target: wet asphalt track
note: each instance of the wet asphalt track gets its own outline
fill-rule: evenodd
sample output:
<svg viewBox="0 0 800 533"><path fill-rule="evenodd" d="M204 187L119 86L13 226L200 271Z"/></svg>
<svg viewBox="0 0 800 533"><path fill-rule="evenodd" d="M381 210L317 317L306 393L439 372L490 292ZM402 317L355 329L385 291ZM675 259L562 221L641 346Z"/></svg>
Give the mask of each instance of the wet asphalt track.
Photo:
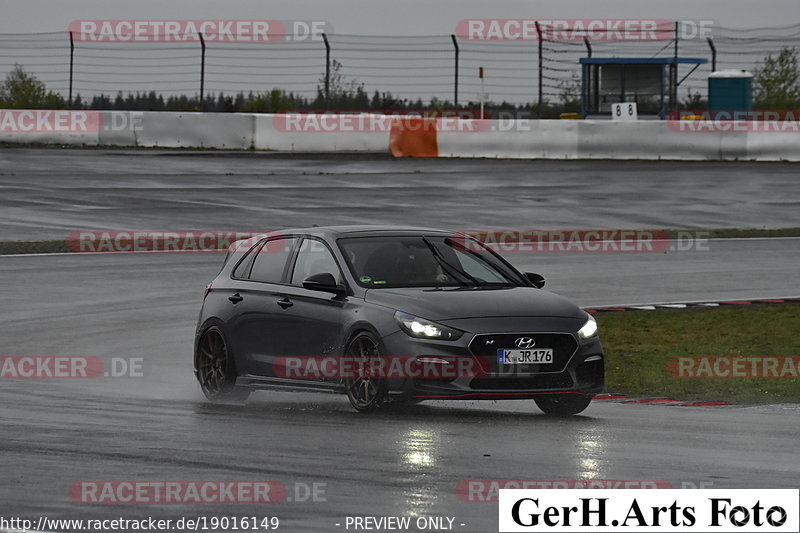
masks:
<svg viewBox="0 0 800 533"><path fill-rule="evenodd" d="M0 231L3 240L58 239L80 229L167 229L270 230L295 226L357 223L414 224L453 229L491 228L590 229L702 229L726 227L800 227L800 182L796 165L785 163L651 162L392 159L387 156L305 156L257 153L131 151L27 150L0 148L0 189L3 194Z"/></svg>
<svg viewBox="0 0 800 533"><path fill-rule="evenodd" d="M283 531L339 531L346 515L455 516L456 531L496 531L496 506L491 503L461 501L454 492L459 481L471 479L572 479L665 480L673 485L711 483L714 488L796 488L800 470L796 457L800 410L792 406L708 408L665 407L596 402L579 418L557 421L540 415L532 402L432 403L392 414L365 416L352 412L344 396L258 392L244 408L216 407L203 402L190 371L192 329L205 283L215 274L221 256L214 254L107 255L0 257L2 355L92 355L104 358L143 358L143 377L3 382L0 387L0 501L5 515L60 518L231 515L279 516ZM76 229L246 229L330 222L408 222L445 227L684 228L800 226L799 187L793 165L478 161L393 161L381 158L313 158L221 154L0 150L0 229L4 240L60 238ZM709 250L658 254L515 254L510 260L547 276L549 288L587 305L792 295L798 293L798 239L709 242ZM326 483L325 501L263 505L88 505L71 502L68 487L79 480L276 480L288 485Z"/></svg>

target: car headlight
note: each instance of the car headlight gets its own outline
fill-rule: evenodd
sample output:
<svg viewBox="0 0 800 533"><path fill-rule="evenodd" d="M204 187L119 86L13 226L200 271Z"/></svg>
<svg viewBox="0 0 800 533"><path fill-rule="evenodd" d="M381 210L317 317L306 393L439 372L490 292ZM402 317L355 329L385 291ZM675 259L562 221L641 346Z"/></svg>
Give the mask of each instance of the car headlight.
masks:
<svg viewBox="0 0 800 533"><path fill-rule="evenodd" d="M405 313L398 311L394 315L400 326L403 331L412 337L421 338L445 340L457 340L464 332L447 327L437 323Z"/></svg>
<svg viewBox="0 0 800 533"><path fill-rule="evenodd" d="M598 326L596 321L592 315L588 315L588 319L584 324L578 331L579 336L584 339L588 339L597 335Z"/></svg>

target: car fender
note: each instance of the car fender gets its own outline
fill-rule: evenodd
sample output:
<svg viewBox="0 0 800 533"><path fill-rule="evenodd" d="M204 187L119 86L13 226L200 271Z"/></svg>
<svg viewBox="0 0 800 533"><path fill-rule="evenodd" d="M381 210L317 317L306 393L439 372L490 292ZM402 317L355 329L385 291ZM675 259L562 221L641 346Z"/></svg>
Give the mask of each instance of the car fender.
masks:
<svg viewBox="0 0 800 533"><path fill-rule="evenodd" d="M225 324L222 320L216 317L209 317L197 328L194 342L193 359L193 368L196 375L197 369L198 346L200 337L210 328L215 327L220 330L227 346L230 351L230 336ZM240 369L245 368L244 363L236 352L232 351L237 371L237 374L241 375Z"/></svg>

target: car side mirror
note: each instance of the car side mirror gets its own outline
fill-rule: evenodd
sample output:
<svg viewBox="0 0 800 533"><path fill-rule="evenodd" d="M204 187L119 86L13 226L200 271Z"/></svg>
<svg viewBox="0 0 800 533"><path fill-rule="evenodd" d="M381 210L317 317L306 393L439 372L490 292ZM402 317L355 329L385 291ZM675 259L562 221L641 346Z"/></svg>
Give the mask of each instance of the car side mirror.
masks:
<svg viewBox="0 0 800 533"><path fill-rule="evenodd" d="M525 277L533 286L542 289L545 285L545 280L543 276L539 274L535 273L525 272Z"/></svg>
<svg viewBox="0 0 800 533"><path fill-rule="evenodd" d="M340 294L344 292L343 288L337 284L335 277L330 273L318 273L320 274L315 274L305 279L302 284L305 289L326 292L331 292L336 294Z"/></svg>

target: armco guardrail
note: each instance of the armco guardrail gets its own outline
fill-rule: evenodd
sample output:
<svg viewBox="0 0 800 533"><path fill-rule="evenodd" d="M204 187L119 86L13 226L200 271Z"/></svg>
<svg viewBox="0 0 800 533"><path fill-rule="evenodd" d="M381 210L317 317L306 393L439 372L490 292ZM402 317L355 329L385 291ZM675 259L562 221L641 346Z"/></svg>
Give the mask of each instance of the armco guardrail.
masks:
<svg viewBox="0 0 800 533"><path fill-rule="evenodd" d="M63 145L272 150L294 152L337 152L390 153L402 157L468 157L567 159L639 159L800 161L800 132L777 123L717 123L702 121L684 121L526 120L424 119L425 127L417 127L414 119L387 118L383 115L339 115L332 121L306 115L300 128L284 114L256 114L98 111L0 110L0 144L56 144Z"/></svg>

